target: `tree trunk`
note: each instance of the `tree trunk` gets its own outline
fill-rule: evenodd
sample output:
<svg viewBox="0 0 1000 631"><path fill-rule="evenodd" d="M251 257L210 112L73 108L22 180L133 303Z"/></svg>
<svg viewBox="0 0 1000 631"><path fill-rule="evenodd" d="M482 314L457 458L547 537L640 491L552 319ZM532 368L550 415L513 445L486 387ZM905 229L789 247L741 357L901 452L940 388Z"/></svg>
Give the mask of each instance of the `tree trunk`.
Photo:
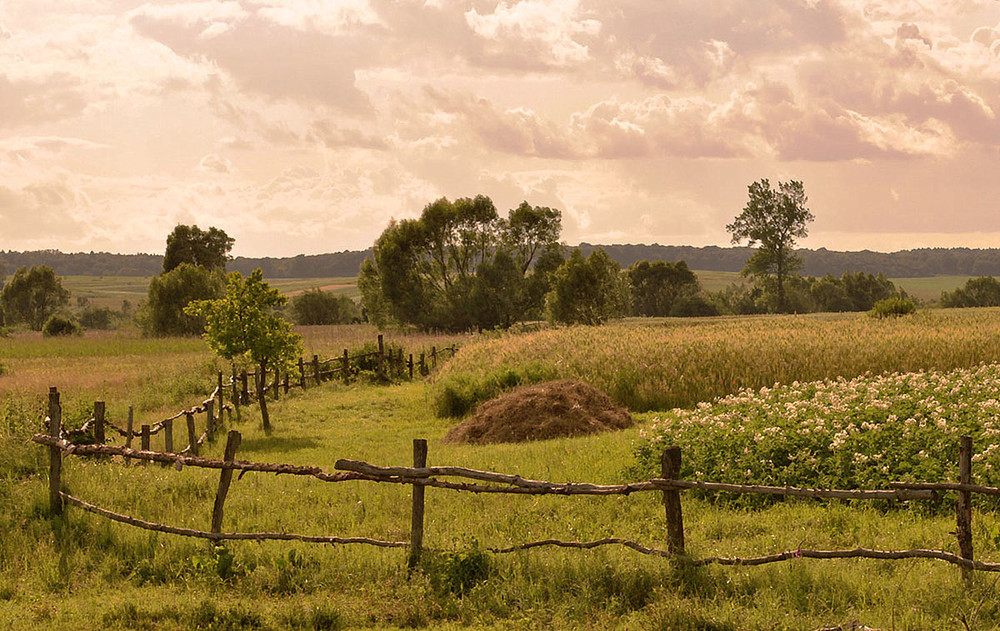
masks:
<svg viewBox="0 0 1000 631"><path fill-rule="evenodd" d="M255 380L263 427L265 433L271 433L271 428L267 406L265 389L266 377L266 360L260 362Z"/></svg>

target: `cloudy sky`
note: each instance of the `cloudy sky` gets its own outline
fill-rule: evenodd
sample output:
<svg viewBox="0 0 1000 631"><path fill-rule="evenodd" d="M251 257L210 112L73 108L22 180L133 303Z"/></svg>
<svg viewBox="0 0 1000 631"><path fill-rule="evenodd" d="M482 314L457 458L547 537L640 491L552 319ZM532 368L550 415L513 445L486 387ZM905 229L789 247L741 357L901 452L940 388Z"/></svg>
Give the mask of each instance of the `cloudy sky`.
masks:
<svg viewBox="0 0 1000 631"><path fill-rule="evenodd" d="M220 227L236 239L236 255L279 256L367 248L391 218L413 217L433 198L488 194L504 214L522 200L562 209L565 242L728 245L725 226L743 208L748 184L759 178L803 180L815 220L802 246L888 251L921 246L1000 247L1000 0L248 0L193 2L109 0L6 0L0 3L0 250L55 248L65 251L163 252L166 234L178 223Z"/></svg>

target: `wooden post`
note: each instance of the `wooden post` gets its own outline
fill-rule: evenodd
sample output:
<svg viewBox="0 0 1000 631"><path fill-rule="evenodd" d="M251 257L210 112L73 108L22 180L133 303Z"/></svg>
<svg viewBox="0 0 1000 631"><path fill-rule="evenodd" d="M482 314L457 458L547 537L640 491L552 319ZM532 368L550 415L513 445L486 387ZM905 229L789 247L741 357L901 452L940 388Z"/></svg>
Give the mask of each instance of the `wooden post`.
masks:
<svg viewBox="0 0 1000 631"><path fill-rule="evenodd" d="M957 529L956 530L961 556L966 559L973 560L971 491L959 491L956 506ZM971 436L962 436L960 440L959 457L959 484L971 484L972 440ZM971 570L963 567L962 572L963 578L971 578Z"/></svg>
<svg viewBox="0 0 1000 631"><path fill-rule="evenodd" d="M424 508L425 486L419 482L413 484L412 497L411 529L410 546L408 561L408 568L412 570L418 565L421 556L424 526ZM413 457L414 467L421 468L427 466L427 441L423 439L413 439Z"/></svg>
<svg viewBox="0 0 1000 631"><path fill-rule="evenodd" d="M667 523L668 551L673 554L684 554L684 541L683 522L680 499L680 492L676 490L664 490L663 495ZM674 480L679 479L681 467L681 447L666 447L663 452L661 459L661 478Z"/></svg>
<svg viewBox="0 0 1000 631"><path fill-rule="evenodd" d="M94 416L95 420L94 433L94 443L100 445L105 444L106 440L105 431L105 421L106 407L104 401L94 401Z"/></svg>
<svg viewBox="0 0 1000 631"><path fill-rule="evenodd" d="M239 410L241 399L239 391L238 381L238 376L234 366L232 377L232 400L235 412L239 415Z"/></svg>
<svg viewBox="0 0 1000 631"><path fill-rule="evenodd" d="M164 436L164 451L170 453L174 453L173 438L173 419L169 419L164 422L163 428Z"/></svg>
<svg viewBox="0 0 1000 631"><path fill-rule="evenodd" d="M191 412L186 412L186 423L190 450L189 453L193 456L198 456L198 448L197 437L195 431L195 423L194 416Z"/></svg>
<svg viewBox="0 0 1000 631"><path fill-rule="evenodd" d="M214 441L215 428L214 413L214 400L209 400L205 402L206 422L207 439L210 441Z"/></svg>
<svg viewBox="0 0 1000 631"><path fill-rule="evenodd" d="M213 509L211 525L211 532L216 533L221 533L224 504L231 482L233 474L233 469L221 469L219 485ZM235 430L231 430L228 434L223 458L225 462L231 462L234 460L236 451L241 443L241 434Z"/></svg>
<svg viewBox="0 0 1000 631"><path fill-rule="evenodd" d="M437 367L437 353L436 346L432 346L431 356L432 358L432 369L436 369Z"/></svg>
<svg viewBox="0 0 1000 631"><path fill-rule="evenodd" d="M125 445L126 448L131 449L133 435L134 419L134 413L133 406L129 406L128 411L127 426L126 430ZM125 459L125 464L130 465L130 458L126 456Z"/></svg>
<svg viewBox="0 0 1000 631"><path fill-rule="evenodd" d="M399 347L397 354L397 364L399 372L402 373L406 365L404 359L403 349Z"/></svg>
<svg viewBox="0 0 1000 631"><path fill-rule="evenodd" d="M319 362L318 355L314 354L312 360L314 376L317 385L321 383L320 365Z"/></svg>
<svg viewBox="0 0 1000 631"><path fill-rule="evenodd" d="M422 352L420 355L420 369L421 375L422 375L426 374L427 370L426 368L425 353Z"/></svg>
<svg viewBox="0 0 1000 631"><path fill-rule="evenodd" d="M409 378L412 382L414 370L414 362L413 355L414 354L410 353L408 362Z"/></svg>
<svg viewBox="0 0 1000 631"><path fill-rule="evenodd" d="M347 349L344 349L342 360L342 373L343 381L345 385L349 384L350 378L350 367L348 351Z"/></svg>
<svg viewBox="0 0 1000 631"><path fill-rule="evenodd" d="M299 384L300 388L305 389L305 375L304 360L300 355L298 362L299 376Z"/></svg>
<svg viewBox="0 0 1000 631"><path fill-rule="evenodd" d="M218 419L220 428L224 423L224 412L225 408L224 401L223 374L220 370L218 373L217 384L216 399L218 403Z"/></svg>
<svg viewBox="0 0 1000 631"><path fill-rule="evenodd" d="M385 354L384 343L382 334L378 334L377 339L378 350L377 363L377 375L380 379L384 379L386 375L385 368Z"/></svg>
<svg viewBox="0 0 1000 631"><path fill-rule="evenodd" d="M151 433L150 426L151 425L145 424L141 426L141 436L140 449L143 451L148 451L150 448L150 437ZM146 459L141 461L143 467L147 466L148 462Z"/></svg>
<svg viewBox="0 0 1000 631"><path fill-rule="evenodd" d="M49 496L50 500L50 514L55 515L61 515L63 511L63 502L60 494L61 480L62 450L56 446L50 446ZM49 424L48 428L50 437L60 439L61 421L61 412L60 395L56 387L50 387L48 408Z"/></svg>
<svg viewBox="0 0 1000 631"><path fill-rule="evenodd" d="M287 395L289 391L290 387L289 380L289 375L287 371L286 371L283 377L282 385L284 394Z"/></svg>
<svg viewBox="0 0 1000 631"><path fill-rule="evenodd" d="M248 373L246 370L242 370L240 375L241 383L241 395L240 393L241 402L245 405L249 404L250 398L248 386Z"/></svg>

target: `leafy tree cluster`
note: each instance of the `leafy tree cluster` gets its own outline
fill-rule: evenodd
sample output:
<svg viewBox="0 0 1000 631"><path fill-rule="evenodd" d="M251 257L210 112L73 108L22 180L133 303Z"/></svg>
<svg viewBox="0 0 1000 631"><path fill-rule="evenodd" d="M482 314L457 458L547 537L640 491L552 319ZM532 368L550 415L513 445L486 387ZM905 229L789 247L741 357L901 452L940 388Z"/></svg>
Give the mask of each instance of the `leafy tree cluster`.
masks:
<svg viewBox="0 0 1000 631"><path fill-rule="evenodd" d="M163 263L163 272L167 273L184 263L195 265L210 270L225 270L226 263L235 240L219 229L211 227L206 231L201 230L197 225L177 225L168 237Z"/></svg>
<svg viewBox="0 0 1000 631"><path fill-rule="evenodd" d="M962 286L950 292L942 292L940 301L942 307L949 308L980 307L1000 306L1000 281L991 276L970 279Z"/></svg>
<svg viewBox="0 0 1000 631"><path fill-rule="evenodd" d="M419 218L393 221L375 242L372 257L363 262L358 280L363 306L369 319L379 325L394 323L417 326L422 329L459 330L505 328L521 320L541 317L548 286L548 275L563 262L562 251L558 241L561 225L561 215L558 210L523 203L502 219L489 197L481 195L474 198L439 199L427 205Z"/></svg>
<svg viewBox="0 0 1000 631"><path fill-rule="evenodd" d="M585 258L579 249L574 249L568 259L551 275L551 290L546 297L547 318L555 323L597 325L624 315L628 309L629 299L628 277L621 273L620 266L602 250L596 250Z"/></svg>
<svg viewBox="0 0 1000 631"><path fill-rule="evenodd" d="M684 299L698 294L701 288L695 273L688 268L684 260L674 263L663 261L640 261L631 266L627 271L631 297L630 314L634 316L664 316L677 315L691 302Z"/></svg>
<svg viewBox="0 0 1000 631"><path fill-rule="evenodd" d="M52 268L45 266L34 266L29 269L25 267L20 267L5 284L0 292L0 309L7 325L23 324L36 331L40 331L48 319L69 302L69 291L62 287L61 281Z"/></svg>
<svg viewBox="0 0 1000 631"><path fill-rule="evenodd" d="M349 297L324 291L318 288L314 288L306 291L292 298L291 303L292 316L295 323L301 325L316 325L345 324L361 320L358 307Z"/></svg>
<svg viewBox="0 0 1000 631"><path fill-rule="evenodd" d="M787 310L796 313L831 312L849 312L870 311L877 302L888 299L907 299L906 292L898 288L882 274L870 274L862 272L855 272L836 277L829 275L821 278L792 276L786 279L785 302ZM724 290L709 294L709 299L718 306L720 313L742 315L775 312L777 304L776 290L773 283L766 280L752 285L734 285Z"/></svg>

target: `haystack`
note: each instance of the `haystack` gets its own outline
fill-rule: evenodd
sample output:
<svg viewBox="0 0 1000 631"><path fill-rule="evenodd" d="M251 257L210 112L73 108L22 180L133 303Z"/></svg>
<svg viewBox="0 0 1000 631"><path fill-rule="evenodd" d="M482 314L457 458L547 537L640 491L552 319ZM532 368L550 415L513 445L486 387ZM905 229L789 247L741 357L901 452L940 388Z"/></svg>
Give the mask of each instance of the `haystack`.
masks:
<svg viewBox="0 0 1000 631"><path fill-rule="evenodd" d="M583 382L571 380L559 380L518 388L481 404L475 414L448 432L445 438L445 442L481 444L505 442L522 442L552 438L578 436L630 427L634 422L628 411L614 404L606 394Z"/></svg>

